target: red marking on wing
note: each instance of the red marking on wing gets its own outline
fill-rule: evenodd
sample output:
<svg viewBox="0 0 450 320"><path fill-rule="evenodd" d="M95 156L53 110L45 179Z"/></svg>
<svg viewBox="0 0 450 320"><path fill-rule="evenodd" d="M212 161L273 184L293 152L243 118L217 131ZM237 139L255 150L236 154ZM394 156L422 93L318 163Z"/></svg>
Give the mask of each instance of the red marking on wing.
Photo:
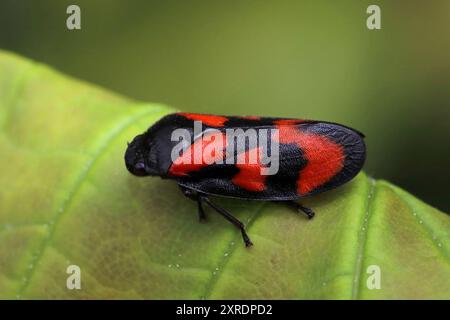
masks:
<svg viewBox="0 0 450 320"><path fill-rule="evenodd" d="M225 122L229 119L227 118L222 116L212 115L196 114L190 113L177 113L180 115L192 120L196 121L200 121L205 124L209 126L218 127L223 127Z"/></svg>
<svg viewBox="0 0 450 320"><path fill-rule="evenodd" d="M316 188L331 180L342 168L344 164L345 154L342 146L324 136L312 133L303 132L296 127L286 126L279 126L279 143L296 143L302 150L307 161L306 165L299 173L297 181L297 193L301 195L307 194Z"/></svg>
<svg viewBox="0 0 450 320"><path fill-rule="evenodd" d="M199 170L215 162L225 159L226 154L225 149L227 145L227 141L225 133L215 132L214 133L206 134L193 142L186 151L176 159L171 165L168 172L169 176L188 176L190 172ZM221 151L216 153L216 149Z"/></svg>
<svg viewBox="0 0 450 320"><path fill-rule="evenodd" d="M290 125L294 125L300 123L305 122L305 120L297 119L282 119L278 120L275 120L274 123L276 125L286 125L286 126Z"/></svg>
<svg viewBox="0 0 450 320"><path fill-rule="evenodd" d="M232 179L232 183L239 186L244 189L255 192L260 192L264 190L266 186L265 183L266 176L261 174L262 165L260 161L260 148L254 148L238 155L236 167L240 170ZM257 159L256 163L250 163L250 159Z"/></svg>

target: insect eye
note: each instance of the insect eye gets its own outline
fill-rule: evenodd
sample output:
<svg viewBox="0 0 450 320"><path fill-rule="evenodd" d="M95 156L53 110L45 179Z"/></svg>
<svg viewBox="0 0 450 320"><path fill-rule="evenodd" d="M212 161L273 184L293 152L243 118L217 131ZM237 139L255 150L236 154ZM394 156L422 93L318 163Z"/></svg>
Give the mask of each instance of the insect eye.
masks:
<svg viewBox="0 0 450 320"><path fill-rule="evenodd" d="M137 176L147 176L148 174L146 171L146 167L144 162L140 161L136 163L132 166L131 173L132 173Z"/></svg>
<svg viewBox="0 0 450 320"><path fill-rule="evenodd" d="M145 164L143 162L139 162L135 164L135 169L138 170L144 170L145 168Z"/></svg>

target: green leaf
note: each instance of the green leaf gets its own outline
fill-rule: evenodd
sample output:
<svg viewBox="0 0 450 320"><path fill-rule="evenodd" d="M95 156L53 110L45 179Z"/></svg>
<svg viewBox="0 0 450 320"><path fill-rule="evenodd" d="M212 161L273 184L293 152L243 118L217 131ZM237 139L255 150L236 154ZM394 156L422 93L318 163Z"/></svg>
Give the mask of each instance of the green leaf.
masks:
<svg viewBox="0 0 450 320"><path fill-rule="evenodd" d="M303 201L317 212L311 222L284 206L271 203L233 200L218 198L218 202L244 221L255 245L248 249L244 247L239 232L217 214L208 211L208 224L198 224L195 204L183 197L174 183L156 178L139 179L130 175L124 167L123 155L128 141L172 109L165 106L135 102L82 82L63 76L47 67L1 51L0 56L0 168L0 298L60 298L64 299L123 298L177 299L182 298L307 299L450 298L449 216L429 206L388 182L372 180L362 173L344 187ZM66 286L68 265L78 265L81 270L81 290L69 290ZM371 275L367 271L370 265L379 266L381 274L381 289L368 289L367 282Z"/></svg>

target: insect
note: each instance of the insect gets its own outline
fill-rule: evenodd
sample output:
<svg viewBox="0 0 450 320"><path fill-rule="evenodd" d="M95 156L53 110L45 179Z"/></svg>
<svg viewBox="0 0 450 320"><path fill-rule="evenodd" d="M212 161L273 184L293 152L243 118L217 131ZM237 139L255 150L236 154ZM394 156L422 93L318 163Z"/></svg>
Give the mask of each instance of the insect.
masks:
<svg viewBox="0 0 450 320"><path fill-rule="evenodd" d="M243 223L226 210L211 200L210 195L244 199L270 201L287 204L304 213L310 219L314 217L314 211L295 201L333 189L349 181L362 169L365 160L366 152L363 134L346 126L331 122L282 118L225 116L188 113L173 113L163 117L142 134L136 136L128 145L125 155L125 163L129 172L136 176L158 176L176 181L184 195L197 203L199 220L206 220L204 205L209 206L238 228L247 247L252 245Z"/></svg>

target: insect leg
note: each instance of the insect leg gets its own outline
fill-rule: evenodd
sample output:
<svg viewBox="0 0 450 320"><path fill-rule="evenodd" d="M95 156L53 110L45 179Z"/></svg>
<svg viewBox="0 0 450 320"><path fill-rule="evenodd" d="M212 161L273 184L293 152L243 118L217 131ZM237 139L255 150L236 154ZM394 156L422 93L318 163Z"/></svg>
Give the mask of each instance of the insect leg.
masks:
<svg viewBox="0 0 450 320"><path fill-rule="evenodd" d="M197 200L197 192L193 190L180 185L178 185L183 194L183 195L192 200Z"/></svg>
<svg viewBox="0 0 450 320"><path fill-rule="evenodd" d="M209 200L209 198L205 195L200 195L201 200L205 202L212 208L220 214L226 219L234 225L240 230L246 247L253 245L245 230L244 225L243 223L231 214L224 209L218 206Z"/></svg>
<svg viewBox="0 0 450 320"><path fill-rule="evenodd" d="M301 212L305 213L308 218L308 219L312 219L315 215L314 211L313 210L298 203L294 201L286 201L286 203L298 211Z"/></svg>
<svg viewBox="0 0 450 320"><path fill-rule="evenodd" d="M198 212L200 222L205 222L206 220L206 215L203 208L201 196L197 196Z"/></svg>
<svg viewBox="0 0 450 320"><path fill-rule="evenodd" d="M309 208L297 203L297 208L303 212L307 215L308 219L312 219L315 215L314 211L310 208Z"/></svg>
<svg viewBox="0 0 450 320"><path fill-rule="evenodd" d="M184 195L188 198L192 200L197 202L198 208L198 213L200 222L202 222L206 221L206 215L204 211L201 198L198 192L197 192L193 190L179 185L180 188L183 194Z"/></svg>

